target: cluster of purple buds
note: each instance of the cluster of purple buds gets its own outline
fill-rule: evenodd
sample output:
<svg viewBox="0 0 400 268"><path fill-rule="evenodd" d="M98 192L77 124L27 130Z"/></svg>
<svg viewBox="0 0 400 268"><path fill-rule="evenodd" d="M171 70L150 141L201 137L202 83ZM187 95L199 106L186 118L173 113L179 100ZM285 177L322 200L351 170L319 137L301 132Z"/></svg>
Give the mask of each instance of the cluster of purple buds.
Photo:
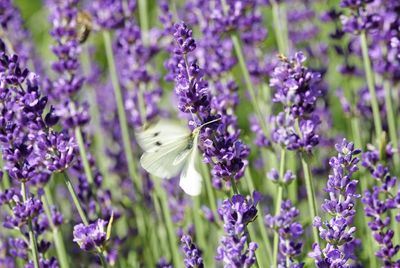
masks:
<svg viewBox="0 0 400 268"><path fill-rule="evenodd" d="M184 261L185 267L190 268L200 268L204 267L202 255L201 250L200 251L194 243L193 244L192 238L188 235L183 235L181 239L182 246L181 248L185 256Z"/></svg>
<svg viewBox="0 0 400 268"><path fill-rule="evenodd" d="M386 267L392 267L400 265L400 260L395 260L395 255L400 251L400 245L395 245L393 239L395 230L391 229L391 213L395 213L394 210L400 207L400 190L394 196L392 193L396 188L397 178L391 175L388 167L383 164L384 159L390 159L393 153L393 152L390 146L381 152L374 148L370 148L368 152L364 153L362 159L362 164L370 173L375 180L378 181L379 185L374 186L372 190L366 190L362 198L362 201L364 205L364 212L366 216L370 218L369 227L372 230L375 241L379 244L379 248L375 254L379 258L381 259ZM395 221L400 222L400 213L395 216Z"/></svg>
<svg viewBox="0 0 400 268"><path fill-rule="evenodd" d="M304 64L306 58L302 52L297 52L293 58L289 59L283 56L280 57L280 62L271 75L270 84L276 91L272 101L283 104L284 110L273 119L275 126L272 131L272 140L277 143L291 150L296 150L310 152L319 142L319 138L316 133L316 129L320 122L319 118L314 112L317 100L321 95L321 91L318 83L320 80L320 74L309 70Z"/></svg>
<svg viewBox="0 0 400 268"><path fill-rule="evenodd" d="M139 127L143 125L144 121L150 121L156 117L160 112L158 107L158 103L162 95L162 90L159 84L159 76L156 72L148 70L147 66L149 66L152 60L160 50L158 46L158 42L160 37L160 33L155 31L149 32L151 43L145 45L140 29L134 22L127 20L123 28L116 30L116 37L115 48L119 71L120 81L125 99L125 106L127 113L129 123L135 127Z"/></svg>
<svg viewBox="0 0 400 268"><path fill-rule="evenodd" d="M190 113L189 125L193 128L217 118L221 118L221 120L202 128L200 136L200 146L204 153L204 158L206 162L211 164L213 168L212 173L214 177L215 185L219 187L222 180L238 179L243 176L247 161L245 160L249 153L249 149L239 138L239 130L229 131L228 126L236 127L236 121L225 111L220 111L221 100L217 98L213 98L209 89L207 81L204 80L204 71L197 65L196 60L187 61L196 47L191 30L183 23L177 23L175 27L174 37L177 44L176 52L172 62L176 62L175 69L170 72L175 74L175 91L178 97L178 107L180 111L189 115ZM229 97L224 100L235 105L236 100ZM231 96L231 89L235 90L236 87L230 87L224 95Z"/></svg>
<svg viewBox="0 0 400 268"><path fill-rule="evenodd" d="M96 0L91 2L90 11L93 17L94 25L95 23L96 28L101 28L107 30L116 29L120 28L124 25L125 21L125 14L131 14L135 11L136 7L136 0L127 0L125 4L123 0Z"/></svg>
<svg viewBox="0 0 400 268"><path fill-rule="evenodd" d="M281 205L280 211L278 215L274 216L269 214L265 216L265 222L268 227L278 232L279 236L279 250L278 261L279 267L287 267L300 268L304 266L304 263L300 263L296 261L296 257L300 255L302 250L303 244L300 240L300 238L303 233L303 228L301 224L295 221L299 214L299 210L295 208L290 200L284 200Z"/></svg>
<svg viewBox="0 0 400 268"><path fill-rule="evenodd" d="M81 105L72 99L75 94L81 89L85 80L80 71L80 67L79 56L81 52L81 48L77 28L79 11L77 6L79 1L75 0L65 1L59 4L50 4L51 13L50 20L53 27L51 34L56 43L52 48L53 53L56 55L57 59L52 65L52 69L57 75L56 80L52 81L48 79L45 86L48 95L56 102L55 111L56 115L63 119L62 122L66 127L73 127L85 125L90 119L87 104Z"/></svg>
<svg viewBox="0 0 400 268"><path fill-rule="evenodd" d="M374 2L374 0L360 0L356 1L352 0L341 0L340 7L349 9L352 13L348 16L341 16L343 27L343 31L357 34L364 30L369 31L373 31L379 28L381 23L382 23L382 19L380 15L374 12L373 9L368 8L370 4Z"/></svg>
<svg viewBox="0 0 400 268"><path fill-rule="evenodd" d="M82 250L88 251L92 251L98 249L96 248L101 248L105 245L107 237L106 229L107 227L107 221L101 220L103 219L98 219L97 221L88 225L80 224L74 226L73 235L73 241L77 243Z"/></svg>
<svg viewBox="0 0 400 268"><path fill-rule="evenodd" d="M275 168L271 169L267 174L267 178L273 182L274 183L282 185L289 185L296 177L291 170L287 170L283 176L283 178L280 178L279 173Z"/></svg>
<svg viewBox="0 0 400 268"><path fill-rule="evenodd" d="M261 198L260 193L254 192L252 199L243 197L242 195L235 195L230 199L225 199L217 211L224 224L224 229L226 234L220 241L220 245L217 250L216 260L223 261L226 267L249 267L255 263L255 252L258 246L255 242L249 242L246 248L246 242L248 239L248 235L245 227L257 217L257 209L256 207Z"/></svg>
<svg viewBox="0 0 400 268"><path fill-rule="evenodd" d="M344 139L340 144L336 144L337 156L331 158L329 162L333 172L329 177L325 190L329 195L329 199L325 199L321 209L333 217L324 222L319 216L314 219L313 225L318 228L321 238L327 242L326 248L320 248L323 246L316 244L313 245L313 252L310 253L310 257L315 258L317 267L324 267L334 265L340 265L340 267L350 267L349 260L353 257L356 241L354 235L356 227L351 226L356 212L356 202L360 195L356 193L358 181L353 179L353 175L358 169L357 165L360 159L355 156L362 151L354 148L354 144Z"/></svg>

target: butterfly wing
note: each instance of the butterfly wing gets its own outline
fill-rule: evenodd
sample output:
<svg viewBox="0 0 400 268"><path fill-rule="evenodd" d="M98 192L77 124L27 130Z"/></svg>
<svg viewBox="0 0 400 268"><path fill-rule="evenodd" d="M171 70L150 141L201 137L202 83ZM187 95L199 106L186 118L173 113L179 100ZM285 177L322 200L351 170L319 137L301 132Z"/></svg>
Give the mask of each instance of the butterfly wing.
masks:
<svg viewBox="0 0 400 268"><path fill-rule="evenodd" d="M149 151L144 152L140 160L142 166L146 171L155 176L162 178L170 178L179 174L186 162L186 157L192 149L190 145L192 143L191 138L192 140L190 133L188 136L175 140L163 145L157 146ZM181 158L179 161L175 161L179 157ZM186 156L182 158L183 155L187 155Z"/></svg>
<svg viewBox="0 0 400 268"><path fill-rule="evenodd" d="M189 129L170 120L159 120L158 122L148 127L143 130L136 133L137 142L144 151L149 152L155 151L159 149L159 147L168 144L187 138L191 134Z"/></svg>
<svg viewBox="0 0 400 268"><path fill-rule="evenodd" d="M196 196L201 193L202 183L202 179L201 174L197 171L196 166L197 159L198 153L198 147L197 149L198 144L197 140L199 135L195 135L193 143L193 149L190 153L189 157L186 161L181 174L180 179L179 185L187 195Z"/></svg>

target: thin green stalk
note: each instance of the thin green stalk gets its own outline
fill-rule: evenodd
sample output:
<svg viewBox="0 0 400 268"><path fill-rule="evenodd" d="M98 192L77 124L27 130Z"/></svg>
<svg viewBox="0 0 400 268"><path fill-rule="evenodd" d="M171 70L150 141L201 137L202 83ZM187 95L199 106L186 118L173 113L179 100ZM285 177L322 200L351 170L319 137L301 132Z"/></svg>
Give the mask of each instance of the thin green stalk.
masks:
<svg viewBox="0 0 400 268"><path fill-rule="evenodd" d="M9 176L8 178L8 173L3 170L3 174L2 181L4 189L9 189L11 185L10 186ZM3 169L4 166L1 151L0 152L0 169Z"/></svg>
<svg viewBox="0 0 400 268"><path fill-rule="evenodd" d="M45 195L43 195L41 199L43 204L44 210L49 221L49 224L51 228L54 242L59 262L61 268L68 268L70 267L68 261L67 255L64 242L62 235L59 231L58 227L54 225L54 223L52 219L52 215L48 198L46 197L51 194L50 193L47 185L44 188Z"/></svg>
<svg viewBox="0 0 400 268"><path fill-rule="evenodd" d="M211 183L211 178L206 164L201 163L201 166L203 177L205 177L205 181L207 194L209 201L211 210L212 210L214 217L217 221L219 218L217 212L217 204L215 196L215 193Z"/></svg>
<svg viewBox="0 0 400 268"><path fill-rule="evenodd" d="M141 27L142 38L145 45L147 45L148 41L149 24L148 17L148 10L147 6L148 0L139 0L138 3L139 13L140 29Z"/></svg>
<svg viewBox="0 0 400 268"><path fill-rule="evenodd" d="M372 108L376 139L380 139L382 131L382 125L380 116L379 107L376 94L374 77L370 60L368 50L368 44L366 35L365 31L361 31L360 38L362 53L364 68L366 75L368 89L371 97L371 104Z"/></svg>
<svg viewBox="0 0 400 268"><path fill-rule="evenodd" d="M124 148L125 155L128 165L129 174L134 183L137 188L138 192L141 193L143 189L142 186L142 182L136 171L134 159L130 141L128 124L125 111L121 89L119 82L112 48L111 37L110 32L104 30L103 36L106 52L108 64L116 101L118 114L122 136Z"/></svg>
<svg viewBox="0 0 400 268"><path fill-rule="evenodd" d="M289 53L288 42L287 33L286 16L283 14L282 7L274 0L271 1L272 10L273 22L275 33L275 39L276 37L279 52L286 55ZM285 19L281 18L284 17Z"/></svg>
<svg viewBox="0 0 400 268"><path fill-rule="evenodd" d="M310 211L311 221L315 220L314 219L317 215L317 209L314 190L313 182L311 173L309 165L306 160L304 156L305 155L301 155L301 159L303 170L305 182L306 183L307 195L309 209ZM319 244L319 237L318 230L314 227L312 228L313 232L314 242Z"/></svg>
<svg viewBox="0 0 400 268"><path fill-rule="evenodd" d="M278 232L274 232L273 249L273 267L277 267L278 254L279 242L279 236ZM283 197L283 186L282 184L278 184L278 190L276 198L275 209L275 215L277 215L280 213L280 209ZM283 147L281 147L281 154L279 173L279 180L282 180L284 175L285 165L286 153L286 149Z"/></svg>
<svg viewBox="0 0 400 268"><path fill-rule="evenodd" d="M75 130L75 137L76 137L79 149L79 151L83 165L85 174L86 177L90 186L92 187L94 182L93 175L87 156L82 134L81 129L80 127L75 127L74 132Z"/></svg>
<svg viewBox="0 0 400 268"><path fill-rule="evenodd" d="M108 168L107 157L105 153L106 149L105 140L103 135L101 126L100 121L100 115L99 108L98 104L96 100L96 93L94 88L86 84L85 87L87 94L87 99L89 100L90 108L91 122L94 126L93 136L95 155L96 153L96 158L99 163L99 168L102 174L106 178L110 178L111 176ZM81 59L83 71L85 76L89 76L92 68L91 63L89 52L87 46L84 46L84 53L81 54Z"/></svg>
<svg viewBox="0 0 400 268"><path fill-rule="evenodd" d="M396 123L396 116L395 112L393 108L392 96L391 91L390 82L386 80L384 80L383 84L385 95L385 102L387 114L387 119L389 131L389 134L391 142L394 148L398 148L398 139ZM400 161L399 155L397 152L393 155L394 163L394 169L396 173L399 169Z"/></svg>
<svg viewBox="0 0 400 268"><path fill-rule="evenodd" d="M192 209L194 223L195 225L196 239L198 242L201 249L205 249L207 248L207 244L205 239L204 224L200 216L201 210L201 205L200 198L202 197L198 196L200 197L194 197L194 209Z"/></svg>
<svg viewBox="0 0 400 268"><path fill-rule="evenodd" d="M243 76L245 81L245 83L250 95L251 101L255 110L256 115L260 125L262 128L265 136L268 137L268 133L269 133L260 109L259 105L257 101L257 96L251 80L250 76L244 56L239 36L236 32L230 36L231 37L234 47L235 52L238 59L239 65Z"/></svg>
<svg viewBox="0 0 400 268"><path fill-rule="evenodd" d="M171 212L169 208L167 196L160 186L160 182L156 180L154 182L156 193L159 197L160 199L161 209L163 213L164 218L167 229L168 239L170 243L170 249L174 265L174 267L178 267L176 268L182 267L182 265L179 254L178 247L176 242L176 238L174 226L171 217Z"/></svg>
<svg viewBox="0 0 400 268"><path fill-rule="evenodd" d="M69 177L65 171L63 173L64 181L70 194L74 204L79 214L82 221L85 225L89 225L89 222L83 209L81 205L75 190L71 181Z"/></svg>
<svg viewBox="0 0 400 268"><path fill-rule="evenodd" d="M39 257L38 253L37 240L33 230L32 221L30 217L28 220L28 230L31 250L32 252L32 256L35 268L39 268ZM28 201L27 200L27 194L25 182L22 182L21 185L21 194L24 202Z"/></svg>
<svg viewBox="0 0 400 268"><path fill-rule="evenodd" d="M262 242L266 250L267 258L261 258L261 260L267 259L266 260L266 267L270 267L270 266L272 259L272 248L271 246L269 237L268 237L264 223L264 217L263 212L260 208L260 204L259 206L258 213L259 213L258 217L256 219L257 224L259 229L261 233ZM245 174L245 178L249 188L250 192L254 192L255 190L251 173L248 169L246 169Z"/></svg>

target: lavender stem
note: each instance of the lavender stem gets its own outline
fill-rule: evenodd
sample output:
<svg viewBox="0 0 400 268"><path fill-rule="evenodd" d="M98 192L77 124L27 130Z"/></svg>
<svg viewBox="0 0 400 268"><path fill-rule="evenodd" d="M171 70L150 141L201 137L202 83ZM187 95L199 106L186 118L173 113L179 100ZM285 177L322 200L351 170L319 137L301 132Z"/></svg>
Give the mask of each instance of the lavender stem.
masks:
<svg viewBox="0 0 400 268"><path fill-rule="evenodd" d="M75 132L75 137L76 137L79 149L79 151L83 165L85 174L86 177L91 188L92 186L93 188L93 181L94 183L92 171L87 157L85 146L83 139L82 132L80 127L76 126L74 130Z"/></svg>
<svg viewBox="0 0 400 268"><path fill-rule="evenodd" d="M360 38L362 53L364 68L366 75L368 89L371 97L371 104L372 108L376 139L380 139L382 132L382 126L377 98L376 94L374 77L369 56L367 39L365 31L361 31Z"/></svg>
<svg viewBox="0 0 400 268"><path fill-rule="evenodd" d="M179 253L178 248L176 243L176 239L174 227L171 217L171 212L168 205L168 202L166 194L161 188L159 180L155 180L154 183L155 190L160 199L161 209L163 213L164 219L164 220L166 224L168 239L170 243L170 249L174 265L174 267L179 268L181 267L181 262Z"/></svg>
<svg viewBox="0 0 400 268"><path fill-rule="evenodd" d="M275 232L274 234L273 247L273 267L277 267L278 263L277 264L278 258L279 237L279 232ZM276 196L275 211L275 216L279 215L282 201L283 197L283 185L279 184L278 185L278 191ZM283 179L284 175L285 163L286 153L286 149L282 146L280 157L281 155L279 173L279 178Z"/></svg>
<svg viewBox="0 0 400 268"><path fill-rule="evenodd" d="M112 48L110 32L104 30L103 37L106 50L108 65L110 70L110 74L113 86L117 107L119 121L120 123L125 155L128 165L129 174L134 183L137 188L138 192L142 192L142 182L136 171L133 156L133 154L130 142L128 125L124 106L123 99L119 82L115 63Z"/></svg>
<svg viewBox="0 0 400 268"><path fill-rule="evenodd" d="M264 246L266 251L267 257L268 258L257 258L263 260L265 259L266 263L266 267L270 267L270 266L272 259L272 249L269 238L266 231L263 219L264 219L263 211L261 209L259 204L258 203L259 208L258 211L259 215L256 219L257 224L261 233L262 243ZM245 178L249 188L250 192L254 192L255 190L251 173L248 169L245 172Z"/></svg>
<svg viewBox="0 0 400 268"><path fill-rule="evenodd" d="M32 221L30 217L28 220L28 226L29 232L28 230L29 235L30 245L33 257L34 266L35 268L39 268L39 259L37 243L36 237L33 230ZM24 204L27 200L27 195L26 186L25 182L22 182L21 185L21 193L23 200Z"/></svg>
<svg viewBox="0 0 400 268"><path fill-rule="evenodd" d="M60 263L60 267L63 268L68 268L70 267L68 262L67 255L64 242L62 235L59 231L59 227L55 226L53 221L50 206L50 200L46 197L50 195L50 193L48 187L50 186L46 185L44 188L45 195L42 196L42 201L45 213L47 217L52 231L53 237L54 242L58 258Z"/></svg>
<svg viewBox="0 0 400 268"><path fill-rule="evenodd" d="M63 172L64 180L64 181L71 196L75 206L78 211L79 214L82 221L85 225L88 225L89 223L85 213L81 205L74 188L72 183L69 177L66 172Z"/></svg>
<svg viewBox="0 0 400 268"><path fill-rule="evenodd" d="M313 181L312 182L312 177L309 165L305 159L305 158L302 154L301 159L303 169L304 177L306 185L307 192L307 196L311 219L313 220L317 215L317 209L315 197ZM311 229L313 230L314 242L319 244L320 243L319 239L318 230L314 227Z"/></svg>
<svg viewBox="0 0 400 268"><path fill-rule="evenodd" d="M209 175L209 170L207 166L203 164L201 164L202 173L205 178L206 189L208 198L209 199L210 207L213 213L214 217L218 222L219 218L219 217L217 213L217 204L214 191L212 187L210 173Z"/></svg>

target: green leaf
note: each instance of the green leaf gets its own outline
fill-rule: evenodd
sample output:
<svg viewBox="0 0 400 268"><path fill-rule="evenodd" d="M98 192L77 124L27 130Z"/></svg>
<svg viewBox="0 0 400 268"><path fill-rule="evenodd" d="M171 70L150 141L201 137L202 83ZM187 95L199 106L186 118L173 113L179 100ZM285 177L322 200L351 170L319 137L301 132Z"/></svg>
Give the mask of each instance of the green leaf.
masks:
<svg viewBox="0 0 400 268"><path fill-rule="evenodd" d="M109 239L111 235L112 225L114 217L114 213L112 212L109 222L107 226L106 239L106 241L109 240Z"/></svg>

